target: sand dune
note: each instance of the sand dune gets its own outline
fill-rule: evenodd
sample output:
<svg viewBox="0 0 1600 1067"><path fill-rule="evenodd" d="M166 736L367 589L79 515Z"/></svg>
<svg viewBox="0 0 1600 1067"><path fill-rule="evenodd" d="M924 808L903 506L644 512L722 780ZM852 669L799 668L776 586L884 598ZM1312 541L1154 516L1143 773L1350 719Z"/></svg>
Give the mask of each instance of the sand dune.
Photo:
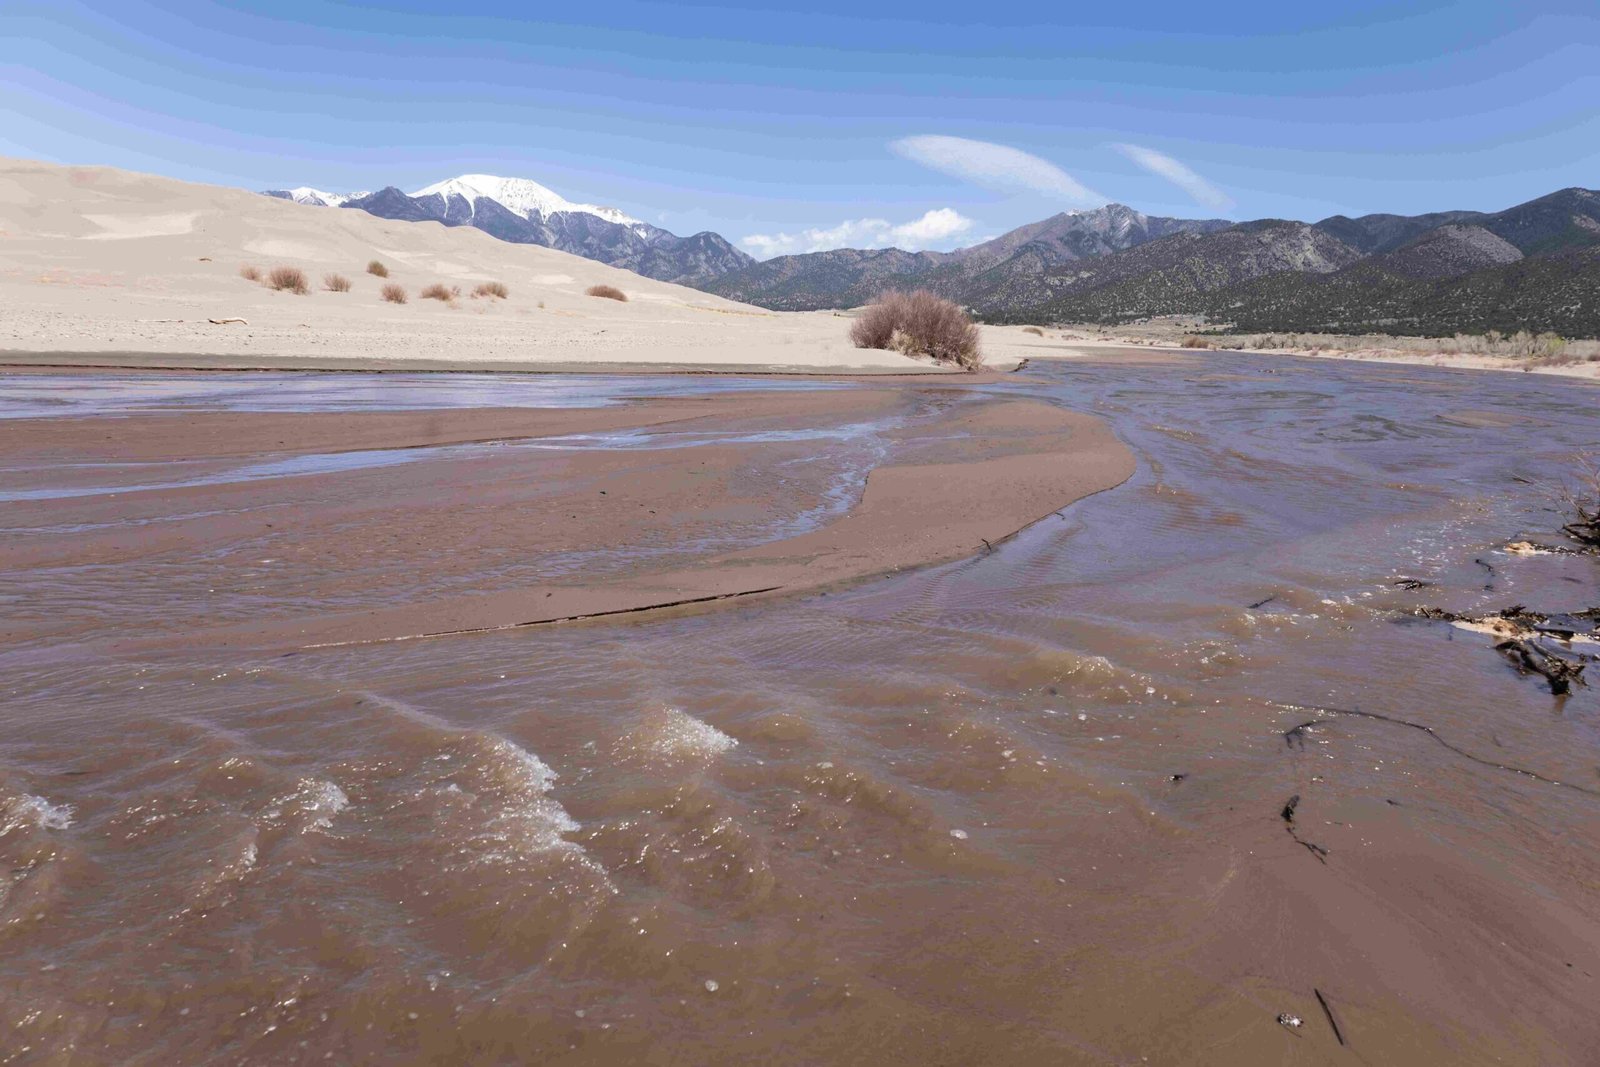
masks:
<svg viewBox="0 0 1600 1067"><path fill-rule="evenodd" d="M300 205L243 190L194 184L113 169L0 159L0 361L90 362L129 365L454 367L667 366L744 367L801 372L945 370L889 352L855 350L846 340L847 321L832 313L773 313L552 250L503 242L473 228L380 219L360 211ZM308 295L278 292L240 276L241 266L301 268L312 284ZM984 337L991 365L1004 370L1028 353L1028 334L995 328ZM419 290L435 282L462 291L451 303L420 299ZM626 304L584 295L593 284L615 285L630 296ZM490 280L509 286L510 298L472 297L473 286ZM379 292L385 281L403 286L411 298L404 306L383 302ZM353 282L349 293L327 291L322 278L339 272ZM388 280L364 272L373 258L390 268Z"/></svg>

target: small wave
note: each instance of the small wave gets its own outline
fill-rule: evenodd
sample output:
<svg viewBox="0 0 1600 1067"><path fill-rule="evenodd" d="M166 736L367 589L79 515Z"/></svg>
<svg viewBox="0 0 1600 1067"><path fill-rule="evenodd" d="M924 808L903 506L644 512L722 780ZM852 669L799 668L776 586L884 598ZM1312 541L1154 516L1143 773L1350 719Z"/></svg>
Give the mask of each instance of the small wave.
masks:
<svg viewBox="0 0 1600 1067"><path fill-rule="evenodd" d="M623 754L639 753L662 760L674 762L688 761L707 762L737 746L737 740L705 722L675 707L667 706L622 740Z"/></svg>
<svg viewBox="0 0 1600 1067"><path fill-rule="evenodd" d="M31 794L22 794L6 802L4 824L0 828L0 836L27 826L50 830L64 830L72 825L75 807L65 804L53 804L42 797Z"/></svg>
<svg viewBox="0 0 1600 1067"><path fill-rule="evenodd" d="M334 817L347 808L350 802L344 791L335 782L307 777L300 779L294 791L274 800L263 816L268 823L277 823L291 818L300 824L300 832L326 831L331 827Z"/></svg>
<svg viewBox="0 0 1600 1067"><path fill-rule="evenodd" d="M548 795L559 775L533 753L502 737L487 741L483 754L442 784L441 793L454 784L461 792L472 794L474 807L482 807L487 814L480 830L472 837L476 862L508 864L527 860L533 854L552 852L582 853L581 846L562 837L581 828L558 801Z"/></svg>

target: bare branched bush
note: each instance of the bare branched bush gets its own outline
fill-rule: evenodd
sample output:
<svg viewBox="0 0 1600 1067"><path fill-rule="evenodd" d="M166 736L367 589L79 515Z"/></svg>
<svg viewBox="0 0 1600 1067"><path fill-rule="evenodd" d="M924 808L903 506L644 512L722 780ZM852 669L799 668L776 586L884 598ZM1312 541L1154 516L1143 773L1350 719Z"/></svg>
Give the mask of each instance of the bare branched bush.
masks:
<svg viewBox="0 0 1600 1067"><path fill-rule="evenodd" d="M1576 482L1566 485L1561 493L1574 519L1562 527L1563 533L1592 551L1600 551L1600 467L1590 457L1582 457L1579 461Z"/></svg>
<svg viewBox="0 0 1600 1067"><path fill-rule="evenodd" d="M448 287L439 283L432 283L419 291L419 297L425 299L432 299L447 302L460 295L459 288Z"/></svg>
<svg viewBox="0 0 1600 1067"><path fill-rule="evenodd" d="M331 292L349 292L352 286L351 281L345 276L335 273L331 273L324 276L324 286Z"/></svg>
<svg viewBox="0 0 1600 1067"><path fill-rule="evenodd" d="M1025 326L1022 332L1041 337L1045 337L1045 333L1042 328L1035 326Z"/></svg>
<svg viewBox="0 0 1600 1067"><path fill-rule="evenodd" d="M1181 347L1188 349L1211 349L1215 346L1212 341L1206 338L1196 335L1186 335L1181 342Z"/></svg>
<svg viewBox="0 0 1600 1067"><path fill-rule="evenodd" d="M381 297L384 301L396 304L405 304L408 300L407 292L404 287L394 283L384 284L381 290Z"/></svg>
<svg viewBox="0 0 1600 1067"><path fill-rule="evenodd" d="M876 303L866 308L850 327L850 338L855 347L891 350L910 356L926 356L938 362L950 362L971 371L982 365L978 329L959 306L926 290L920 290L909 293L892 290L882 294Z"/></svg>
<svg viewBox="0 0 1600 1067"><path fill-rule="evenodd" d="M368 262L366 269L367 273L382 278L387 278L389 275L389 269L380 261L375 259Z"/></svg>
<svg viewBox="0 0 1600 1067"><path fill-rule="evenodd" d="M475 287L472 295L482 297L487 296L505 300L509 295L508 287L499 281L481 283Z"/></svg>
<svg viewBox="0 0 1600 1067"><path fill-rule="evenodd" d="M586 295L624 302L629 301L627 296L623 291L613 286L601 284L589 287L586 291Z"/></svg>
<svg viewBox="0 0 1600 1067"><path fill-rule="evenodd" d="M262 276L260 270L256 266L250 265L241 265L239 272L240 276L248 281L259 282Z"/></svg>
<svg viewBox="0 0 1600 1067"><path fill-rule="evenodd" d="M266 284L271 288L278 291L288 291L301 296L309 292L309 284L304 271L299 268L284 266L273 267L268 275Z"/></svg>

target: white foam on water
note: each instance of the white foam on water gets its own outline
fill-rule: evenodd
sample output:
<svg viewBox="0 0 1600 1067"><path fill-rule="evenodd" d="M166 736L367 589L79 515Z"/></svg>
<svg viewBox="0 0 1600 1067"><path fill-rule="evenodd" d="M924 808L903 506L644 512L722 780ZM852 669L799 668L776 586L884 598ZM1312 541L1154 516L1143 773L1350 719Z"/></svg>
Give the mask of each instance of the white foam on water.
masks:
<svg viewBox="0 0 1600 1067"><path fill-rule="evenodd" d="M559 775L535 754L507 739L493 739L480 768L485 779L481 788L469 782L463 788L492 803L483 832L475 837L477 845L488 846L476 857L482 862L514 863L545 852L583 852L581 846L560 836L581 828L558 801L548 795Z"/></svg>
<svg viewBox="0 0 1600 1067"><path fill-rule="evenodd" d="M72 825L75 807L65 804L52 804L44 798L33 794L22 794L7 801L5 807L5 821L0 827L0 836L28 826L49 830L64 830Z"/></svg>
<svg viewBox="0 0 1600 1067"><path fill-rule="evenodd" d="M331 781L307 777L299 780L294 791L274 800L262 817L269 823L277 823L285 819L286 814L295 817L300 824L300 832L328 831L335 816L350 806L349 798L337 784Z"/></svg>
<svg viewBox="0 0 1600 1067"><path fill-rule="evenodd" d="M636 742L641 749L655 756L670 760L696 760L706 762L738 745L737 740L707 723L692 716L677 707L662 708L662 713L636 732Z"/></svg>

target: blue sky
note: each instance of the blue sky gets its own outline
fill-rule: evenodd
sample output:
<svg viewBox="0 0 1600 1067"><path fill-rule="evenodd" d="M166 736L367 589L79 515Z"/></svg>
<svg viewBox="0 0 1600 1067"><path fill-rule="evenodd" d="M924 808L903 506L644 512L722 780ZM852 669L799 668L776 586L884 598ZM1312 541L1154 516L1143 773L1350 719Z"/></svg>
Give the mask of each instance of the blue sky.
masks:
<svg viewBox="0 0 1600 1067"><path fill-rule="evenodd" d="M310 185L335 191L397 185L410 190L467 171L531 177L573 200L608 204L681 233L711 228L763 255L843 243L950 247L1109 198L1154 214L1243 218L1501 208L1568 185L1600 186L1600 4L1584 3L1287 3L818 4L805 11L757 2L720 5L353 2L0 0L0 154L121 167L250 188Z"/></svg>

